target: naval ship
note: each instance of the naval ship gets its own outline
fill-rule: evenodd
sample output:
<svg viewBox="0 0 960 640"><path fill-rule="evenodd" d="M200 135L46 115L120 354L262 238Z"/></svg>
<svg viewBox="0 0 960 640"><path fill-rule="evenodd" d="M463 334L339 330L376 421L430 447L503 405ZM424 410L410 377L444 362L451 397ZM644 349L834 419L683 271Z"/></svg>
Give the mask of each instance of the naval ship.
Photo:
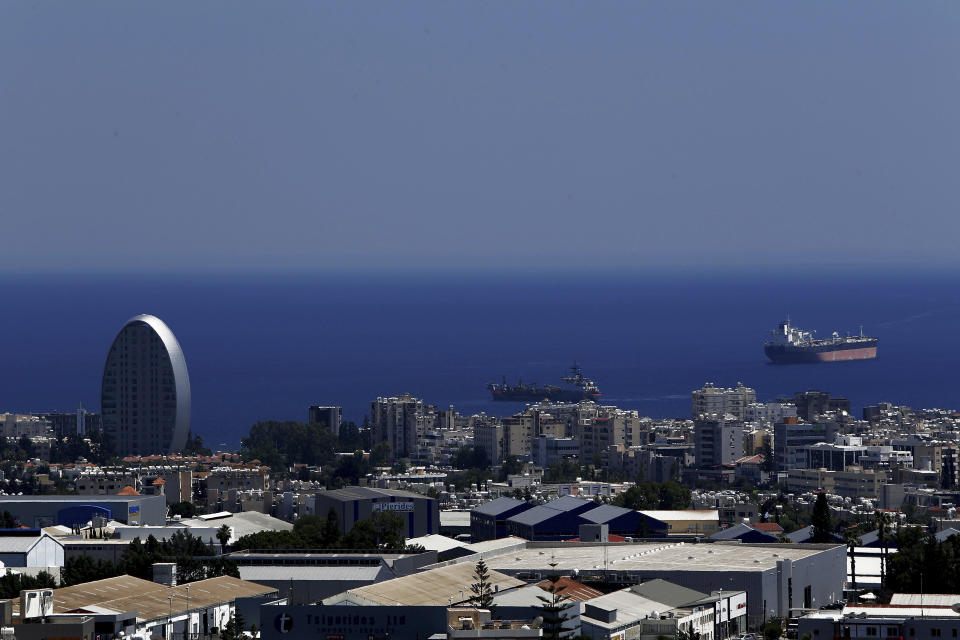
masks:
<svg viewBox="0 0 960 640"><path fill-rule="evenodd" d="M771 338L765 342L764 351L767 357L776 364L811 363L873 359L877 356L878 337L863 336L862 327L859 335L852 335L841 336L835 331L829 339L814 339L814 332L804 331L791 326L789 318L779 324L776 330L770 332Z"/></svg>
<svg viewBox="0 0 960 640"><path fill-rule="evenodd" d="M582 400L598 400L602 395L597 386L593 381L583 376L579 365L575 362L568 375L560 378L567 386L549 385L538 386L537 383L525 384L521 380L515 385L508 384L504 376L502 383L488 383L487 388L491 391L493 401L536 402L544 400L556 402L578 402Z"/></svg>

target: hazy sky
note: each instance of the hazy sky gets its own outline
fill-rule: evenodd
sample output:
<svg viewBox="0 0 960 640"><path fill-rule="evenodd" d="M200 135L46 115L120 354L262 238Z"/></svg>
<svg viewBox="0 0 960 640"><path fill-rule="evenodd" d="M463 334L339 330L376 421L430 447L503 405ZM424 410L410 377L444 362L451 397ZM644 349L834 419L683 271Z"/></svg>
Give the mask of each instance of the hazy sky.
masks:
<svg viewBox="0 0 960 640"><path fill-rule="evenodd" d="M676 2L378 1L318 2L56 2L7 0L0 5L0 269L174 269L300 267L621 266L844 262L957 263L960 119L960 2Z"/></svg>

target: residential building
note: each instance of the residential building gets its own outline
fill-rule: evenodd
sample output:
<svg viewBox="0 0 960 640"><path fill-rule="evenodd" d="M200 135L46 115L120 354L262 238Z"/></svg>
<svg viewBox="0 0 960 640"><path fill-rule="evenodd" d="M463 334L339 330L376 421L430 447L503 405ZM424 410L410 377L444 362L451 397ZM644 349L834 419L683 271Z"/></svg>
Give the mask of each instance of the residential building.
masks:
<svg viewBox="0 0 960 640"><path fill-rule="evenodd" d="M728 414L732 415L741 422L745 419L745 411L747 406L756 402L756 391L738 382L735 388L727 388L717 387L712 383L708 383L702 388L691 393L691 419L696 420L701 416L717 415L722 416Z"/></svg>
<svg viewBox="0 0 960 640"><path fill-rule="evenodd" d="M743 425L736 417L730 414L705 414L694 421L695 439L695 456L697 468L701 468L733 464L737 460L743 457Z"/></svg>
<svg viewBox="0 0 960 640"><path fill-rule="evenodd" d="M434 410L432 406L426 405L423 401L408 394L395 397L379 397L371 403L371 415L370 420L374 442L386 442L390 444L392 459L396 459L416 457L418 450L418 437L434 426Z"/></svg>
<svg viewBox="0 0 960 640"><path fill-rule="evenodd" d="M793 403L796 407L796 416L807 422L815 422L818 416L824 413L831 412L849 413L851 408L849 399L835 396L831 397L829 393L816 390L811 390L804 392L799 392L794 395Z"/></svg>
<svg viewBox="0 0 960 640"><path fill-rule="evenodd" d="M313 424L320 424L326 427L329 431L335 435L339 435L342 418L342 408L338 406L310 406L308 412L308 421Z"/></svg>
<svg viewBox="0 0 960 640"><path fill-rule="evenodd" d="M545 469L555 464L568 460L579 460L581 452L580 441L576 438L558 438L554 436L541 434L536 440L532 449L532 459L535 464Z"/></svg>
<svg viewBox="0 0 960 640"><path fill-rule="evenodd" d="M822 442L828 442L834 439L835 433L824 424L800 423L797 418L785 418L784 422L778 423L774 426L773 448L775 469L779 471L803 468L807 466L806 446Z"/></svg>

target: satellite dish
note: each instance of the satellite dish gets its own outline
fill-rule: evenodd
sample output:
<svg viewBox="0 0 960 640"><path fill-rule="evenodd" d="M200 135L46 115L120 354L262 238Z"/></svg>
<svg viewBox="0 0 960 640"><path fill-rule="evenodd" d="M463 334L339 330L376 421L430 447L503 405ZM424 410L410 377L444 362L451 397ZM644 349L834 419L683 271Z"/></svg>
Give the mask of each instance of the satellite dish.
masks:
<svg viewBox="0 0 960 640"><path fill-rule="evenodd" d="M960 613L960 603L957 603L953 605L952 604L951 609L956 613Z"/></svg>

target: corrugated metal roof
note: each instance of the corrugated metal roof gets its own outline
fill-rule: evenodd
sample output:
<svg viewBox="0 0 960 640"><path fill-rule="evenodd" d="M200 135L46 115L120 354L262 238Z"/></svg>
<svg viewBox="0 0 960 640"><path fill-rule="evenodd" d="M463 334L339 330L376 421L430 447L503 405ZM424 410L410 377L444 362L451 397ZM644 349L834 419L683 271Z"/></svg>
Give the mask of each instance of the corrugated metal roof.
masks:
<svg viewBox="0 0 960 640"><path fill-rule="evenodd" d="M630 587L631 591L652 600L665 603L673 607L685 606L707 597L707 594L661 579L655 579Z"/></svg>
<svg viewBox="0 0 960 640"><path fill-rule="evenodd" d="M24 553L28 552L44 538L54 539L50 536L45 534L44 535L28 536L0 536L0 553Z"/></svg>
<svg viewBox="0 0 960 640"><path fill-rule="evenodd" d="M64 613L92 606L96 606L120 612L137 610L138 619L145 620L159 619L168 616L171 609L169 597L173 596L172 609L175 614L194 609L232 601L236 598L274 593L277 589L227 576L212 578L174 587L167 586L127 575L124 575L53 590L54 613ZM19 611L19 601L14 599L14 610Z"/></svg>
<svg viewBox="0 0 960 640"><path fill-rule="evenodd" d="M474 564L465 562L446 566L349 590L345 595L384 605L396 605L419 606L426 605L447 606L452 598L454 603L462 602L470 597L469 585L476 581ZM489 581L493 588L501 590L526 584L520 580L495 571L491 570Z"/></svg>
<svg viewBox="0 0 960 640"><path fill-rule="evenodd" d="M632 512L633 510L609 504L605 504L588 511L580 515L585 519L598 524L606 523L617 518Z"/></svg>
<svg viewBox="0 0 960 640"><path fill-rule="evenodd" d="M641 513L662 521L674 520L672 521L691 521L695 520L712 521L719 521L719 515L717 510L643 510Z"/></svg>
<svg viewBox="0 0 960 640"><path fill-rule="evenodd" d="M897 593L892 595L890 601L890 605L931 606L943 606L950 607L957 603L960 603L960 594L923 594Z"/></svg>
<svg viewBox="0 0 960 640"><path fill-rule="evenodd" d="M372 566L330 566L240 565L238 569L243 580L254 581L287 581L291 580L300 581L362 581L377 582L391 579L395 576L386 565Z"/></svg>
<svg viewBox="0 0 960 640"><path fill-rule="evenodd" d="M483 504L479 505L471 511L486 515L491 515L495 516L510 510L526 503L513 498L504 496Z"/></svg>

